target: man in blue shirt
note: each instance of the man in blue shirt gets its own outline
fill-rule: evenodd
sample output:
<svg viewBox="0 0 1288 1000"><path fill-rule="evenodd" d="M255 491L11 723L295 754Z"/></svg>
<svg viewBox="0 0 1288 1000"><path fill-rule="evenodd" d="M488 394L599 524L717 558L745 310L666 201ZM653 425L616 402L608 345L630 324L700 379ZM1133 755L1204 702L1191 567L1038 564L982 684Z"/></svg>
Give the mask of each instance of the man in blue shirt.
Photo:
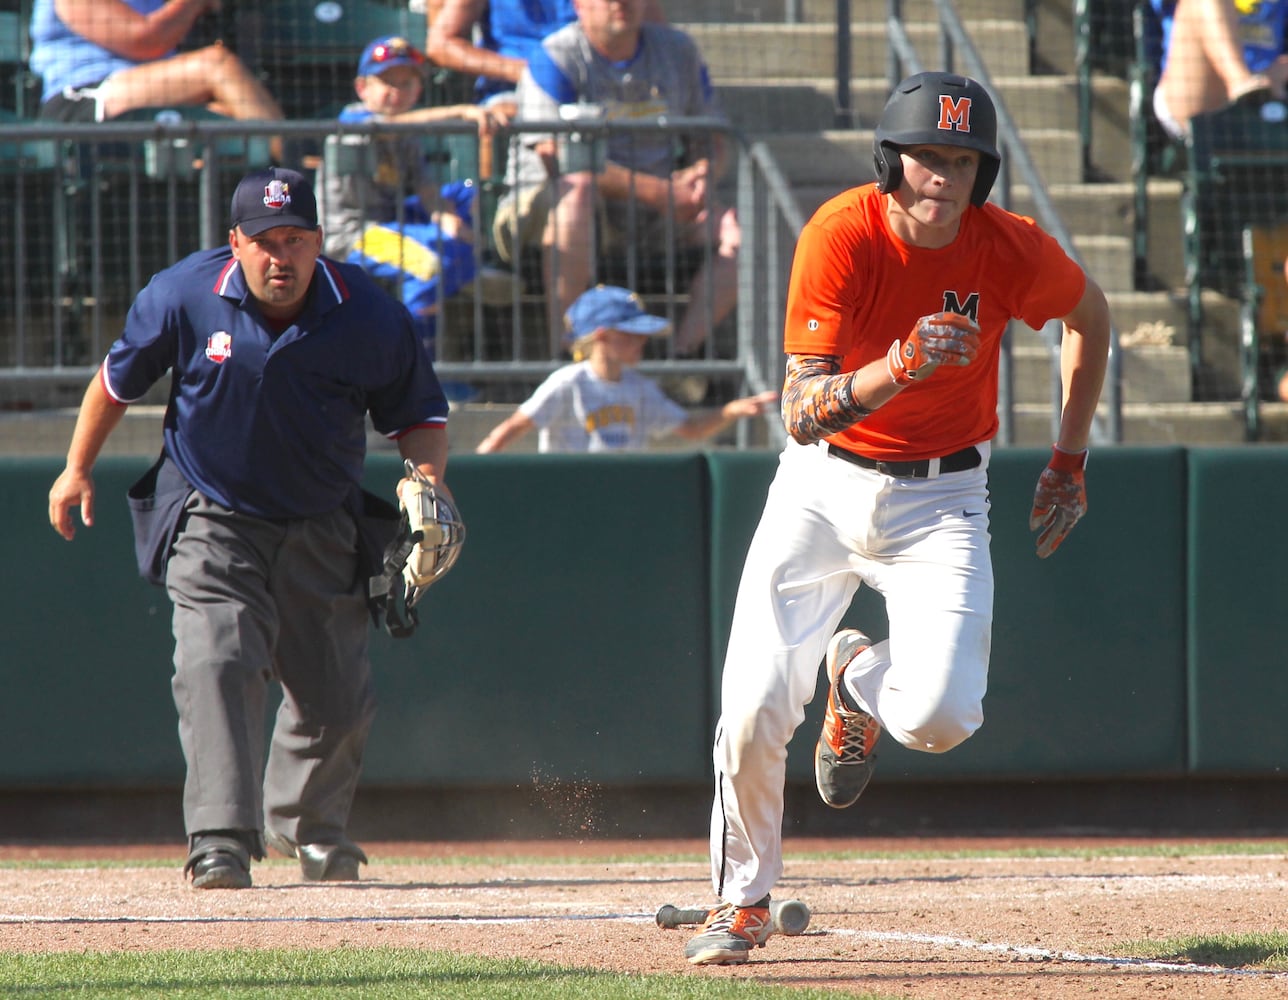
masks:
<svg viewBox="0 0 1288 1000"><path fill-rule="evenodd" d="M675 329L674 348L678 356L697 354L709 334L736 306L737 258L742 233L733 207L721 204L716 189L730 162L729 146L722 134L676 133L662 129L609 131L604 141L604 157L563 157L572 144L533 130L514 135L506 176L507 193L498 201L492 232L501 259L520 267L523 245L541 246L551 356L560 356L563 314L593 283L597 261L604 251L622 251L633 243L665 255L680 246L710 251L688 282L689 303ZM656 123L682 117L724 118L705 63L694 40L681 30L645 21L645 0L576 0L577 21L547 36L533 53L518 83L516 124L557 121L568 112L587 112L603 122Z"/></svg>
<svg viewBox="0 0 1288 1000"><path fill-rule="evenodd" d="M514 103L517 83L532 54L548 34L575 21L578 13L572 0L427 0L428 28L425 51L437 65L476 77L475 90L478 101L487 105ZM645 0L645 19L664 24L665 16L658 0ZM479 38L475 40L476 25Z"/></svg>
<svg viewBox="0 0 1288 1000"><path fill-rule="evenodd" d="M243 177L233 196L228 247L198 252L157 274L136 298L119 337L86 391L64 469L50 490L50 524L67 539L74 537L72 507L92 526L95 496L91 467L125 410L169 370L172 380L161 458L130 491L140 573L165 586L173 603L174 663L173 691L188 772L183 796L189 851L186 867L195 888L243 888L251 885L250 860L264 857L264 842L299 858L307 880L352 880L367 857L345 834L375 705L367 643L367 579L376 573L394 509L361 490L368 413L376 430L395 440L401 454L446 496L447 403L405 308L380 290L359 268L324 259L315 196L304 176L274 167ZM263 720L269 678L280 681L284 694L264 767Z"/></svg>
<svg viewBox="0 0 1288 1000"><path fill-rule="evenodd" d="M137 108L165 104L169 106L204 106L216 113L239 119L279 120L283 111L264 86L233 51L218 43L181 52L177 50L200 17L219 6L216 0L35 0L32 8L30 69L42 78L41 117L68 122L105 121Z"/></svg>

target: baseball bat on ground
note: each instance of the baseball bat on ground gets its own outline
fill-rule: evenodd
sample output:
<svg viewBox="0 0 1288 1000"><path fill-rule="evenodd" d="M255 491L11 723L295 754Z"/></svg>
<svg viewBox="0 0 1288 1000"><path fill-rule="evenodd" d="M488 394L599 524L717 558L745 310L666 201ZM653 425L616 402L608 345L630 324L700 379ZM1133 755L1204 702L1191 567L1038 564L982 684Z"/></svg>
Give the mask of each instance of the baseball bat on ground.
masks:
<svg viewBox="0 0 1288 1000"><path fill-rule="evenodd" d="M772 900L769 906L772 926L776 932L788 936L802 935L808 927L811 917L810 910L804 902L794 899ZM667 903L658 909L655 919L659 927L671 929L691 925L699 925L705 922L710 910L699 908L679 908Z"/></svg>

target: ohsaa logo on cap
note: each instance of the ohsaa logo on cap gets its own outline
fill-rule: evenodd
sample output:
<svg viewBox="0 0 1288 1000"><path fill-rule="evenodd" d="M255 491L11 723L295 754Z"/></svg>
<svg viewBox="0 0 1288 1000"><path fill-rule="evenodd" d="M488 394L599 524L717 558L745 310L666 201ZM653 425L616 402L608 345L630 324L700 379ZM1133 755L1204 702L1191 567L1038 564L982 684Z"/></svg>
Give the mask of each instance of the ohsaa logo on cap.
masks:
<svg viewBox="0 0 1288 1000"><path fill-rule="evenodd" d="M289 184L283 181L274 179L265 186L263 202L266 207L273 210L282 210L291 204L290 189Z"/></svg>
<svg viewBox="0 0 1288 1000"><path fill-rule="evenodd" d="M231 356L231 335L224 331L219 331L209 336L205 353L206 357L217 364L221 364Z"/></svg>

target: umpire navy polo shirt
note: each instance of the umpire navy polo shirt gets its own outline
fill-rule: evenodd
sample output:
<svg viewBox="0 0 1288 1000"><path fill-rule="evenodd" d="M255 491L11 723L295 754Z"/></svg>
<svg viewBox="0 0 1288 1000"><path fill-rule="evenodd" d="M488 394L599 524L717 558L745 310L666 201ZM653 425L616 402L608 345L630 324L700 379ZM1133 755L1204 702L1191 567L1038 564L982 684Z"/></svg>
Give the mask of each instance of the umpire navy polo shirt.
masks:
<svg viewBox="0 0 1288 1000"><path fill-rule="evenodd" d="M420 426L445 425L449 407L405 307L377 287L360 268L319 257L302 312L287 329L275 333L250 294L240 265L228 247L195 253L155 275L133 302L121 337L112 345L102 369L103 388L123 405L140 399L168 369L174 373L164 424L165 451L196 490L223 506L247 514L270 518L311 516L340 508L361 481L366 447L366 412L379 432L393 439Z"/></svg>

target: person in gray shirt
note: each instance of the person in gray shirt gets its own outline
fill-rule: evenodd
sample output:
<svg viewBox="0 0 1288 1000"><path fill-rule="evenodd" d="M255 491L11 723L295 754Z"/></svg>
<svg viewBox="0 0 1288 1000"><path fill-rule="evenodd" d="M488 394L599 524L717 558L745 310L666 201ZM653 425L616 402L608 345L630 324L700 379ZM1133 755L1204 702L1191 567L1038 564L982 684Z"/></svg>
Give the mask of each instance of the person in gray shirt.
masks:
<svg viewBox="0 0 1288 1000"><path fill-rule="evenodd" d="M657 132L630 130L608 135L605 162L560 162L557 137L525 131L517 134L506 177L508 191L498 205L493 234L502 260L516 266L524 244L542 245L551 355L559 356L563 314L592 282L595 247L614 248L631 234L649 245L666 248L669 242L700 247L709 239L714 252L690 281L688 307L676 329L675 350L681 356L697 352L713 326L730 313L736 301L736 273L740 231L734 210L719 205L713 189L728 164L727 148L720 135L684 136L660 128ZM645 0L575 0L577 21L549 35L530 59L518 82L516 123L560 120L562 107L579 106L612 121L658 120L667 117L723 117L698 47L687 34L670 26L644 22Z"/></svg>

